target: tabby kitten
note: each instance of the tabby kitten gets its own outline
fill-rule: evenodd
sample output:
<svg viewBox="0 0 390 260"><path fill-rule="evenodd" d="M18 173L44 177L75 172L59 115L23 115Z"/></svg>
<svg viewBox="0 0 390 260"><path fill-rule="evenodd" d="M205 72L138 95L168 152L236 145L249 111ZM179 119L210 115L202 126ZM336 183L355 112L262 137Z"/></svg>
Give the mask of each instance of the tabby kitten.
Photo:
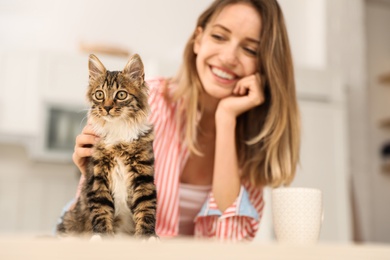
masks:
<svg viewBox="0 0 390 260"><path fill-rule="evenodd" d="M93 155L89 158L86 173L86 179L79 198L74 208L66 212L57 226L57 234L62 235L94 235L113 236L119 233L123 233L140 237L146 237L155 236L156 196L156 189L154 183L154 157L152 144L154 138L152 125L148 121L149 108L148 101L148 88L144 80L144 71L143 64L139 55L135 54L129 60L123 71L108 71L95 55L89 55L89 85L87 93L87 100L91 106L88 115L88 120L100 138L98 142L93 148Z"/></svg>

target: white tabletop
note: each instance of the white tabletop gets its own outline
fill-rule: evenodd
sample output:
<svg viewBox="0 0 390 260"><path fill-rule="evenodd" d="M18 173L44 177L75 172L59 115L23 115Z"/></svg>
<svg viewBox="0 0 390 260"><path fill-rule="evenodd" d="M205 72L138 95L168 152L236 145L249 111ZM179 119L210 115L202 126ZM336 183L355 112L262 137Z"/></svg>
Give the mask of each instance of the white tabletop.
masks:
<svg viewBox="0 0 390 260"><path fill-rule="evenodd" d="M314 245L299 246L297 245L283 245L275 243L252 242L248 243L223 243L215 241L211 241L182 239L162 239L157 242L143 242L130 239L120 239L91 242L86 240L74 239L68 239L62 240L55 238L46 237L6 236L0 236L0 260L16 259L31 260L37 259L42 260L48 259L52 260L93 259L113 259L117 260L122 259L151 259L155 260L164 259L178 259L182 260L191 259L236 259L240 260L255 259L330 259L328 260L341 259L345 260L354 259L367 259L371 260L390 259L390 245L384 245L328 244L321 243Z"/></svg>

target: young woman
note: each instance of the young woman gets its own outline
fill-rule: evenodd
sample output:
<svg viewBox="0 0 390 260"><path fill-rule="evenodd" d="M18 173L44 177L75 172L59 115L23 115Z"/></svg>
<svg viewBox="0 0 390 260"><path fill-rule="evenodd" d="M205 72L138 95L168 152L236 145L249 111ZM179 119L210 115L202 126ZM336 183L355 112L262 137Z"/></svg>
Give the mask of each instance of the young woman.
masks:
<svg viewBox="0 0 390 260"><path fill-rule="evenodd" d="M183 63L177 76L170 79L159 78L148 81L150 89L151 120L154 125L155 178L158 194L156 233L161 237L185 235L234 240L250 240L255 237L263 210L263 187L267 185L274 187L289 184L294 177L299 154L300 135L298 111L295 90L292 59L282 11L276 0L217 0L199 17L196 27L185 48ZM91 155L91 149L97 137L88 124L77 138L73 159L81 172L85 173L85 158Z"/></svg>

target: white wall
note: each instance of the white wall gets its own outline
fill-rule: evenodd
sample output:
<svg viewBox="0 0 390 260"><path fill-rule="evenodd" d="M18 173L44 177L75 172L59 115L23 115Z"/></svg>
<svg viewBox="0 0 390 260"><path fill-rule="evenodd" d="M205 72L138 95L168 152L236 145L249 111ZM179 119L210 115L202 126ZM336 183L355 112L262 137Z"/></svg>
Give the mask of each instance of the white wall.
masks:
<svg viewBox="0 0 390 260"><path fill-rule="evenodd" d="M200 13L211 1L207 0L188 1L168 0L161 1L157 0L137 1L113 0L109 2L102 0L71 0L67 1L61 0L33 0L29 1L0 1L0 33L1 37L0 48L7 49L15 49L52 50L68 52L78 52L80 42L116 45L140 54L146 62L159 64L159 71L148 72L152 74L159 73L166 75L173 74L182 55L183 47L195 26L196 19Z"/></svg>
<svg viewBox="0 0 390 260"><path fill-rule="evenodd" d="M194 28L198 16L213 0L182 1L176 0L148 0L144 1L128 0L113 0L109 2L102 0L42 0L20 1L0 1L0 49L33 50L51 50L67 52L78 52L80 42L116 45L138 53L147 61L159 67L149 74L159 73L168 76L175 72L182 55L183 47ZM284 11L294 56L295 63L300 67L323 68L327 61L326 30L326 0L279 0Z"/></svg>
<svg viewBox="0 0 390 260"><path fill-rule="evenodd" d="M291 42L291 46L293 53L295 65L299 67L305 67L315 69L322 69L326 68L327 62L327 35L326 37L327 29L327 6L325 0L279 0L285 15L286 24Z"/></svg>

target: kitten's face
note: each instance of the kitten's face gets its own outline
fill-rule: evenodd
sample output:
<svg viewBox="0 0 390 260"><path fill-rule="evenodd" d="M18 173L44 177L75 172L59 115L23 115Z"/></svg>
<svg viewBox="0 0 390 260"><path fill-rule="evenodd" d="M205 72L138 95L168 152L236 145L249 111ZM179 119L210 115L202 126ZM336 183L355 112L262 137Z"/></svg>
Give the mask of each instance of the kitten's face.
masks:
<svg viewBox="0 0 390 260"><path fill-rule="evenodd" d="M138 55L132 56L128 63L122 71L107 71L103 65L95 55L90 55L89 68L90 73L89 88L87 94L87 99L91 105L89 116L96 122L109 121L135 119L142 117L146 117L148 113L147 94L147 87L144 81L144 73L142 61Z"/></svg>

